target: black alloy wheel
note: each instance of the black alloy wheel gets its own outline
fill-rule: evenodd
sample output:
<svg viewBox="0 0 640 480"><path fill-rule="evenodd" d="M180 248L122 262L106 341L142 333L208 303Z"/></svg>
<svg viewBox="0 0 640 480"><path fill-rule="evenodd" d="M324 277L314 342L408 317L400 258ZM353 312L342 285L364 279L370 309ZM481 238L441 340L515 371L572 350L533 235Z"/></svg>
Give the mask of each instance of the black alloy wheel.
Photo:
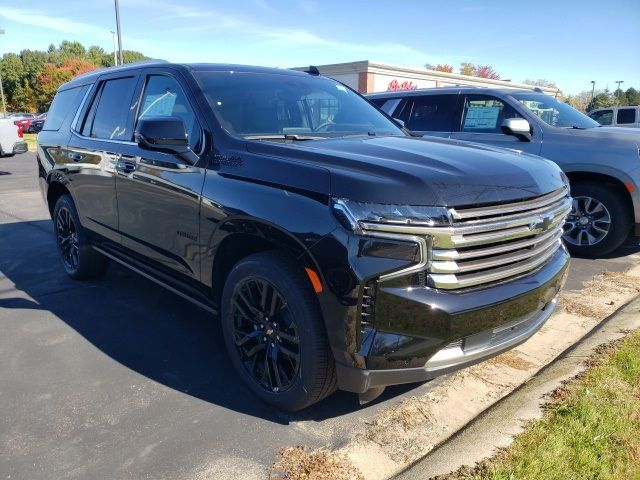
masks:
<svg viewBox="0 0 640 480"><path fill-rule="evenodd" d="M231 311L234 323L234 340L243 365L249 375L264 389L274 392L286 391L291 385L299 371L300 357L298 328L281 294L269 281L257 278L248 278L236 287L232 298Z"/></svg>
<svg viewBox="0 0 640 480"><path fill-rule="evenodd" d="M100 276L108 269L108 262L106 258L92 248L87 234L80 223L74 203L70 196L65 194L59 197L55 204L53 215L54 231L63 266L68 275L74 279L89 280Z"/></svg>
<svg viewBox="0 0 640 480"><path fill-rule="evenodd" d="M69 271L73 271L77 270L79 263L79 249L77 232L75 224L70 211L67 207L61 207L56 213L55 223L56 235L56 239L62 255L62 259L66 269Z"/></svg>
<svg viewBox="0 0 640 480"><path fill-rule="evenodd" d="M275 250L250 255L238 262L227 276L221 298L220 317L226 346L232 364L248 388L262 400L283 410L292 411L303 409L333 393L337 387L334 359L330 349L323 317L316 294L304 269L295 258L282 251Z"/></svg>

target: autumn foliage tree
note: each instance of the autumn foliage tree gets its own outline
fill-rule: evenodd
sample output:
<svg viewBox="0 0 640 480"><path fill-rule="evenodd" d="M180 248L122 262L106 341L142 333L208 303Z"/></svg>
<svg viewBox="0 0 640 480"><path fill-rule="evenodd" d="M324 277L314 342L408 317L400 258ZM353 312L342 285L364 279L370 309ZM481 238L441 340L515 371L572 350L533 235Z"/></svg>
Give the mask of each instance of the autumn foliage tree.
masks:
<svg viewBox="0 0 640 480"><path fill-rule="evenodd" d="M91 46L87 49L79 42L65 40L58 46L51 44L46 51L34 50L22 50L19 54L11 53L5 53L0 61L0 71L2 78L8 111L27 111L31 112L44 111L48 109L59 86L77 75L100 68L108 67L113 65L113 52L109 53L99 46ZM124 50L123 55L125 64L148 58L139 52Z"/></svg>
<svg viewBox="0 0 640 480"><path fill-rule="evenodd" d="M453 73L454 69L454 67L450 65L446 64L436 64L438 65L430 64L425 64L425 68L429 70L444 72L449 73Z"/></svg>

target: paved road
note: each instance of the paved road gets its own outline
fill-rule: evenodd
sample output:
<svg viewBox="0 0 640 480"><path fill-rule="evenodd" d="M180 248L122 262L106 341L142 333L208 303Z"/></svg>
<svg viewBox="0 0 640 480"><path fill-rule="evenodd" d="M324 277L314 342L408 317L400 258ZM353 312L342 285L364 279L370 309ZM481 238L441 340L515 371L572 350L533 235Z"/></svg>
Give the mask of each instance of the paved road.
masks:
<svg viewBox="0 0 640 480"><path fill-rule="evenodd" d="M34 154L29 153L0 160L0 474L3 478L36 480L43 479L223 479L264 478L280 446L303 444L313 446L338 445L348 440L356 429L386 405L411 394L424 393L440 382L391 388L376 403L360 409L355 395L339 392L326 401L299 414L284 414L256 401L233 374L216 322L206 313L148 281L114 264L104 279L91 283L74 282L64 275L53 240L52 225L38 189ZM568 286L577 289L583 280L604 269L623 270L630 264L625 256L640 251L636 244L631 242L608 260L574 260Z"/></svg>

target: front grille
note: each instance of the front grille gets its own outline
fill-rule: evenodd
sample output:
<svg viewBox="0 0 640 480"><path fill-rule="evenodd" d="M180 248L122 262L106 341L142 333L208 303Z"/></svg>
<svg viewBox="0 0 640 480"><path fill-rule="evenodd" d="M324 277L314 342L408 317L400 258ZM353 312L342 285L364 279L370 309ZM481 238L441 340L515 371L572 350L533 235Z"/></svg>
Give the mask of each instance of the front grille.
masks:
<svg viewBox="0 0 640 480"><path fill-rule="evenodd" d="M450 209L454 224L450 227L430 229L433 240L432 254L427 269L427 283L433 287L449 290L473 287L501 281L533 271L547 262L560 247L565 219L571 209L571 200L565 187L543 196L520 202L463 209Z"/></svg>

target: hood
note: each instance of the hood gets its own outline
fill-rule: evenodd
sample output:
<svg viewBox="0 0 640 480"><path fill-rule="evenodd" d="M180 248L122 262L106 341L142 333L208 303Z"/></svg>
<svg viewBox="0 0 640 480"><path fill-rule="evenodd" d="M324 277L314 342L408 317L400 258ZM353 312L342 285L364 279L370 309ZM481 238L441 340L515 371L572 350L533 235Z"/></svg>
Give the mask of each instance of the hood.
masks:
<svg viewBox="0 0 640 480"><path fill-rule="evenodd" d="M618 139L625 140L633 139L640 142L640 128L612 127L607 127L603 126L601 127L597 127L586 129L566 129L568 133L578 137L595 138L614 140Z"/></svg>
<svg viewBox="0 0 640 480"><path fill-rule="evenodd" d="M284 144L266 141L247 142L247 149L256 154L284 157L292 161L308 163L329 170L332 196L366 202L456 207L514 201L546 194L564 185L560 170L554 163L539 157L466 142L432 138L390 137L359 137L319 140Z"/></svg>

